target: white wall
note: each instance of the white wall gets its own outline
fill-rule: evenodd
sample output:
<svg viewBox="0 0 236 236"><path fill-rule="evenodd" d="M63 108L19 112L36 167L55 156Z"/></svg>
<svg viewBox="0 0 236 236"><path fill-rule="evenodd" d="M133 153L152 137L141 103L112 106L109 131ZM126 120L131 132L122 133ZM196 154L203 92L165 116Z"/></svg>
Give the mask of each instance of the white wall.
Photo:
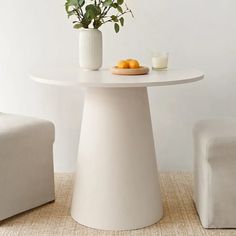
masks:
<svg viewBox="0 0 236 236"><path fill-rule="evenodd" d="M127 18L127 24L119 34L115 34L109 25L103 28L104 38L104 65L110 66L116 63L120 58L133 57L139 58L146 65L150 64L151 49L167 50L171 54L171 67L184 68L196 68L205 71L206 75L205 81L191 84L168 87L153 88L149 90L154 133L156 140L157 152L160 166L162 170L184 170L191 169L192 161L192 148L191 129L196 121L203 118L217 117L236 116L236 16L235 12L236 6L236 0L150 0L145 2L140 0L127 0L135 15L135 19ZM68 88L54 87L38 84L29 80L28 75L33 68L39 68L43 65L54 65L73 64L77 63L78 53L78 32L73 29L65 14L63 6L64 0L50 0L32 1L28 0L16 1L10 1L0 0L0 110L4 112L10 112L42 117L53 121L56 126L55 167L56 171L70 171L74 169L78 143L83 99L83 92L77 88Z"/></svg>

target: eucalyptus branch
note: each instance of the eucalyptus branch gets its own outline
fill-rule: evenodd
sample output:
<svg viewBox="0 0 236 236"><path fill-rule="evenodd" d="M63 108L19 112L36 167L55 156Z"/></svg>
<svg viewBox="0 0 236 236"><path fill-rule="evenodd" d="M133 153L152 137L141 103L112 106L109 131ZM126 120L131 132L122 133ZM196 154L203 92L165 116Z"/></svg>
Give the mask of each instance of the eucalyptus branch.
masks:
<svg viewBox="0 0 236 236"><path fill-rule="evenodd" d="M83 11L80 5L79 5L78 9L79 9L81 15L84 16Z"/></svg>
<svg viewBox="0 0 236 236"><path fill-rule="evenodd" d="M107 15L115 1L116 0L112 0L112 2L104 14L104 16Z"/></svg>
<svg viewBox="0 0 236 236"><path fill-rule="evenodd" d="M111 7L111 6L114 2L114 0L113 0L111 5L108 7L109 6L104 7L103 12L102 10L100 17L99 15L99 20L102 20L100 19L105 18Z"/></svg>
<svg viewBox="0 0 236 236"><path fill-rule="evenodd" d="M73 21L74 27L75 29L83 28L87 28L92 27L96 29L100 28L104 24L110 22L114 22L114 28L116 32L119 32L120 26L124 26L124 20L123 15L130 13L133 16L132 12L125 3L124 0L92 0L88 1L84 0L66 0L65 6L68 16L69 17L74 16L78 19ZM112 11L113 15L108 13Z"/></svg>
<svg viewBox="0 0 236 236"><path fill-rule="evenodd" d="M130 12L132 16L134 19L134 15L131 9L128 8L127 4L125 4L126 10L128 10L129 14Z"/></svg>
<svg viewBox="0 0 236 236"><path fill-rule="evenodd" d="M75 9L72 11L75 11L78 19L80 20L78 21L82 20L82 17L79 11L77 10L79 9Z"/></svg>
<svg viewBox="0 0 236 236"><path fill-rule="evenodd" d="M131 10L129 9L124 12L118 15L116 15L116 16L119 21L119 18L122 18L120 17L128 13L131 13ZM112 21L114 20L110 19L106 21L105 20L103 24L111 22L114 22ZM106 16L110 18L112 16Z"/></svg>
<svg viewBox="0 0 236 236"><path fill-rule="evenodd" d="M105 13L108 8L109 7L104 7L104 8L100 16L100 18L104 17L106 14Z"/></svg>
<svg viewBox="0 0 236 236"><path fill-rule="evenodd" d="M118 18L119 18L124 15L128 13L132 13L133 12L129 9L124 12L118 15L115 16Z"/></svg>
<svg viewBox="0 0 236 236"><path fill-rule="evenodd" d="M100 7L102 3L102 0L99 0L98 7Z"/></svg>

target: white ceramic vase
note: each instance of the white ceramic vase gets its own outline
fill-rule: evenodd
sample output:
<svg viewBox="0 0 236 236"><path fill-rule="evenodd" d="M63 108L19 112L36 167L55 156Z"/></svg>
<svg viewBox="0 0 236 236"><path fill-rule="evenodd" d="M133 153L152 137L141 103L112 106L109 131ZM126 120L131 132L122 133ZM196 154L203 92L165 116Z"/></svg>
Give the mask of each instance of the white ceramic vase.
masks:
<svg viewBox="0 0 236 236"><path fill-rule="evenodd" d="M103 52L102 33L100 30L96 29L81 29L79 33L79 55L80 67L87 70L98 70L102 65Z"/></svg>

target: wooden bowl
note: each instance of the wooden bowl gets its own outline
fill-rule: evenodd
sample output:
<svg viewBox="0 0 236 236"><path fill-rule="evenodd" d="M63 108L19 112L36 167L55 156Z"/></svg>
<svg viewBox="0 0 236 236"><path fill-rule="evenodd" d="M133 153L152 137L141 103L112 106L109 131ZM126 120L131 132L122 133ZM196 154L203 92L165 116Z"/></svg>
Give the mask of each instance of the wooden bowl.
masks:
<svg viewBox="0 0 236 236"><path fill-rule="evenodd" d="M121 69L117 67L112 67L111 70L112 74L121 75L131 75L129 76L136 75L144 75L149 73L149 68L147 67L143 67L142 65L142 67L135 69Z"/></svg>

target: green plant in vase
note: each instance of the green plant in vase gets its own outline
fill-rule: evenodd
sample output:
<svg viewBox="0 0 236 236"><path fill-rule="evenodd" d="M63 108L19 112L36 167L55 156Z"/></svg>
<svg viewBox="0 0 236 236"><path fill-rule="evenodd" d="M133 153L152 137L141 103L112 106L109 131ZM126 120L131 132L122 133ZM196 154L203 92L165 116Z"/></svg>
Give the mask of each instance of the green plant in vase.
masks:
<svg viewBox="0 0 236 236"><path fill-rule="evenodd" d="M90 28L99 29L103 25L107 23L113 23L116 34L119 32L121 26L124 26L124 15L129 14L133 15L132 11L129 9L124 0L66 0L65 7L68 17L74 16L77 19L73 21L74 28L78 29L83 28L87 29Z"/></svg>

